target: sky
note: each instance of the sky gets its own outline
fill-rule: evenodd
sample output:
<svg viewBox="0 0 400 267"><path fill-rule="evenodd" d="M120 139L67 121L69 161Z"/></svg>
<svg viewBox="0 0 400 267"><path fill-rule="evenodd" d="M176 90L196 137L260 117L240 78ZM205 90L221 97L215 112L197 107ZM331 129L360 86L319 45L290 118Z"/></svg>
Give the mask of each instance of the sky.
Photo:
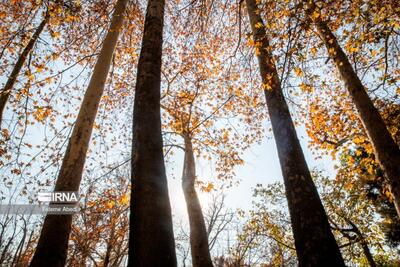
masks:
<svg viewBox="0 0 400 267"><path fill-rule="evenodd" d="M265 184L278 181L282 181L282 176L274 139L271 132L267 132L266 136L260 144L253 144L243 155L244 164L236 167L235 171L236 175L235 180L239 182L238 184L225 190L226 198L226 206L234 210L238 208L246 210L251 209L253 189L257 184ZM187 215L185 203L181 185L181 178L183 162L183 155L182 151L175 151L176 155L166 165L172 211L177 218L187 221ZM320 170L324 170L331 176L335 174L334 167L334 163L330 157L326 157L316 160L308 147L308 138L304 126L299 126L297 131L308 165L310 169L317 167ZM26 140L35 146L43 143L43 125L37 123L35 126L31 126L26 136ZM212 180L213 173L208 162L198 161L196 165L198 176L208 182ZM207 206L211 199L212 194L203 192L197 190L204 210ZM125 120L130 121L131 110L127 113L117 114L121 121ZM71 74L78 74L83 66L79 66L71 70ZM121 150L125 150L126 154L130 152L130 148L122 147L115 151L119 155ZM7 109L6 118L14 116L13 111ZM67 67L59 62L55 69L63 69ZM63 84L68 84L74 75L64 79ZM87 88L85 82L80 81L79 86L82 88ZM83 78L87 77L88 72L90 72L90 68L84 71ZM74 99L72 105L79 106L79 102ZM57 127L61 129L61 123L56 121ZM4 77L1 77L0 83L5 83ZM61 106L56 108L61 110L66 108ZM91 142L91 148L95 150L95 146ZM55 179L56 175L47 178ZM53 90L49 87L48 91ZM98 114L97 119L101 116ZM37 164L41 164L40 160Z"/></svg>
<svg viewBox="0 0 400 267"><path fill-rule="evenodd" d="M283 180L275 144L272 134L268 134L268 137L264 138L261 144L253 144L244 154L243 158L245 162L242 166L236 167L236 175L235 179L240 181L239 184L225 190L226 197L225 202L227 207L233 210L239 208L245 210L249 210L252 206L252 201L253 189L258 184L266 184ZM169 188L172 212L177 218L187 222L187 213L180 179L182 171L182 155L177 154L173 166L167 164ZM308 138L304 127L297 127L297 133L303 149L309 169L318 168L333 177L335 173L334 167L335 163L328 155L316 160L308 146ZM196 171L198 172L198 176L206 178L212 175L209 166L199 163L196 167ZM211 194L197 190L203 209L207 207L211 200Z"/></svg>
<svg viewBox="0 0 400 267"><path fill-rule="evenodd" d="M275 144L271 133L267 133L267 138L266 136L260 145L254 143L243 155L244 165L236 167L236 175L235 180L241 183L226 190L226 205L233 209L239 208L247 210L251 207L252 195L252 189L258 184L265 184L277 181L282 181L282 176ZM167 167L170 195L172 210L175 215L184 219L187 218L186 209L183 194L181 187L181 178L183 158L183 152L177 151L172 161L167 163ZM310 169L317 167L322 170L326 170L328 174L334 175L333 163L329 156L316 161L307 146L308 139L303 126L299 126L297 131ZM37 125L29 129L26 139L34 145L43 143L43 125ZM208 163L199 161L197 164L197 172L198 176L208 181L212 179L213 174ZM209 193L205 193L198 190L203 207L207 206L211 198ZM79 66L70 70L72 77L81 72ZM62 63L58 62L54 69L62 69L67 68ZM67 85L72 78L64 77L63 83ZM8 109L6 118L13 116L13 112ZM82 88L86 88L86 83L81 81L79 85ZM43 40L51 41L46 32ZM5 77L1 77L0 83L3 85ZM87 76L89 70L85 70L83 77ZM122 146L121 150L126 149L128 153L131 151ZM74 101L77 107L79 106L79 101ZM61 128L61 123L58 122L57 128ZM95 149L92 143L91 148ZM54 90L49 87L49 91ZM62 109L64 107L54 107ZM55 177L45 177L55 179Z"/></svg>

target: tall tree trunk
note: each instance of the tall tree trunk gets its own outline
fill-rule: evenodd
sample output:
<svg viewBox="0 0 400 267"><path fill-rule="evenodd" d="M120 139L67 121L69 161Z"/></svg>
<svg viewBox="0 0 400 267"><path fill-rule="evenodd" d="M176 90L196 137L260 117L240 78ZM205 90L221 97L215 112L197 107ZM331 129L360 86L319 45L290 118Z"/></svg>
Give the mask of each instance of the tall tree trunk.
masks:
<svg viewBox="0 0 400 267"><path fill-rule="evenodd" d="M276 144L285 186L298 260L300 266L345 266L337 244L331 231L327 217L316 188L309 171L302 151L286 101L283 95L280 82L266 32L265 27L260 15L260 11L257 6L255 0L246 0L247 8L255 42L261 44L258 48L258 57L260 72L265 89L265 96Z"/></svg>
<svg viewBox="0 0 400 267"><path fill-rule="evenodd" d="M213 266L210 253L208 241L208 236L202 211L201 207L195 188L195 181L196 177L195 162L191 138L187 134L184 138L185 147L184 162L182 180L182 186L185 198L189 220L190 230L190 239L192 262L193 267L211 267Z"/></svg>
<svg viewBox="0 0 400 267"><path fill-rule="evenodd" d="M14 85L21 70L26 61L29 54L32 50L44 28L50 18L48 10L46 13L43 19L30 39L28 43L23 50L14 66L14 67L5 85L0 93L0 128L1 126L2 120L5 107L7 103L9 97L13 89Z"/></svg>
<svg viewBox="0 0 400 267"><path fill-rule="evenodd" d="M398 146L388 130L379 112L375 107L357 74L354 70L348 58L342 49L326 22L322 20L320 15L313 15L315 11L319 14L314 2L309 2L306 11L315 24L319 34L325 45L338 70L356 108L365 130L373 146L375 156L381 167L389 184L392 195L394 199L394 204L398 215L400 218L400 150Z"/></svg>
<svg viewBox="0 0 400 267"><path fill-rule="evenodd" d="M71 136L65 154L55 187L54 191L78 191L80 184L87 151L96 115L101 97L103 93L105 84L111 61L118 38L121 29L128 0L118 0L116 4L109 30L106 36L87 89ZM53 267L64 266L67 257L68 241L71 229L72 215L47 215L44 221L41 233L36 250L30 265L32 267L55 266Z"/></svg>
<svg viewBox="0 0 400 267"><path fill-rule="evenodd" d="M133 122L132 165L132 183L129 242L128 266L135 267L163 266L168 267L177 265L170 203L168 193L168 185L165 170L161 129L160 102L161 70L163 35L164 12L165 0L148 0L141 51L139 59L134 103Z"/></svg>

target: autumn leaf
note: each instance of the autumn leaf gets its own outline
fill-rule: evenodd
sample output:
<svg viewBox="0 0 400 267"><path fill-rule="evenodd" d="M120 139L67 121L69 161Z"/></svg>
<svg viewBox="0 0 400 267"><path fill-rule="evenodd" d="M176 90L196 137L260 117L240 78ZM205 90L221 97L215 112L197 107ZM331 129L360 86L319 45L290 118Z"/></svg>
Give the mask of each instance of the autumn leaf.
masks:
<svg viewBox="0 0 400 267"><path fill-rule="evenodd" d="M294 71L296 75L296 76L301 77L304 75L303 71L300 69L302 68L296 67L295 66Z"/></svg>
<svg viewBox="0 0 400 267"><path fill-rule="evenodd" d="M207 186L202 186L201 190L204 192L208 192L207 193L211 192L214 188L214 184L212 183L208 183Z"/></svg>
<svg viewBox="0 0 400 267"><path fill-rule="evenodd" d="M125 205L129 204L129 198L127 194L123 194L125 195L122 195L120 199L120 203L123 205Z"/></svg>
<svg viewBox="0 0 400 267"><path fill-rule="evenodd" d="M255 25L256 28L259 29L264 27L264 26L261 22L257 22Z"/></svg>
<svg viewBox="0 0 400 267"><path fill-rule="evenodd" d="M40 122L45 120L47 117L51 115L52 109L51 107L36 107L36 109L33 115L36 120Z"/></svg>
<svg viewBox="0 0 400 267"><path fill-rule="evenodd" d="M21 173L21 170L16 168L14 169L13 170L12 168L11 173L18 175L22 174Z"/></svg>

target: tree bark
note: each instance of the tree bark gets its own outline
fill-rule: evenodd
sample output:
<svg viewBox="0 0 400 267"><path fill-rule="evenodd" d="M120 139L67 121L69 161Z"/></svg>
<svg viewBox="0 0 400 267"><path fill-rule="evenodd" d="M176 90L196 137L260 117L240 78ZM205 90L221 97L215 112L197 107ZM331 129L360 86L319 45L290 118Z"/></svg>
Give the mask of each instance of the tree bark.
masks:
<svg viewBox="0 0 400 267"><path fill-rule="evenodd" d="M163 35L164 12L165 0L148 0L141 51L139 59L135 92L133 119L132 168L132 183L129 242L128 266L135 267L163 266L168 267L177 265L170 203L168 193L168 187L164 163L163 146L161 131L160 100L161 70Z"/></svg>
<svg viewBox="0 0 400 267"><path fill-rule="evenodd" d="M185 147L184 162L182 180L182 186L185 198L189 220L190 230L190 239L192 262L193 267L213 267L208 241L208 236L204 219L200 203L195 188L195 183L196 175L194 154L193 151L191 137L186 135L184 138Z"/></svg>
<svg viewBox="0 0 400 267"><path fill-rule="evenodd" d="M80 184L87 151L96 115L101 97L102 96L113 53L116 46L120 30L121 29L128 0L118 0L116 4L109 30L106 36L87 89L71 136L65 154L55 187L54 191L78 191ZM64 266L67 257L68 241L71 229L72 215L46 215L37 247L30 265L32 267L52 266L53 267Z"/></svg>
<svg viewBox="0 0 400 267"><path fill-rule="evenodd" d="M369 138L374 149L374 154L382 169L389 184L391 193L393 197L397 214L400 218L400 149L392 137L383 120L379 112L375 107L357 74L354 70L349 60L326 22L322 20L320 15L316 16L311 15L318 10L314 2L309 2L306 11L311 20L315 23L317 30L337 68L343 80L351 98L357 110L360 119Z"/></svg>
<svg viewBox="0 0 400 267"><path fill-rule="evenodd" d="M32 50L44 28L50 18L48 10L43 19L30 39L28 43L23 50L14 66L14 67L5 85L0 93L0 127L1 127L4 110L15 83L20 72L23 66L24 65L29 54Z"/></svg>
<svg viewBox="0 0 400 267"><path fill-rule="evenodd" d="M260 15L260 11L257 6L255 0L246 0L247 8L252 29L255 43L260 44L258 48L258 60L263 84L266 89L265 94L266 101L270 117L284 181L286 193L291 220L299 266L345 266L337 244L333 235L323 206L314 183L312 179L303 154L286 101L283 95L280 82L266 32L265 27Z"/></svg>

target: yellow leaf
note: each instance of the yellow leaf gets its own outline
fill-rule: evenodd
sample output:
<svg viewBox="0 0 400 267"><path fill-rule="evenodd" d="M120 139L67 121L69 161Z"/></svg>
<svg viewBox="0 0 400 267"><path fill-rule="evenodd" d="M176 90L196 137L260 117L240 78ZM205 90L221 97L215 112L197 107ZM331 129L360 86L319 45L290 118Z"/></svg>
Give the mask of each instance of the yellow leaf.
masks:
<svg viewBox="0 0 400 267"><path fill-rule="evenodd" d="M224 131L223 138L223 142L226 143L228 142L229 136L229 132L228 131Z"/></svg>
<svg viewBox="0 0 400 267"><path fill-rule="evenodd" d="M272 83L273 75L271 74L267 74L265 78L265 82L262 85L264 90L271 90L272 88Z"/></svg>
<svg viewBox="0 0 400 267"><path fill-rule="evenodd" d="M58 32L51 32L51 35L52 37L58 39L56 38L60 37L61 34Z"/></svg>
<svg viewBox="0 0 400 267"><path fill-rule="evenodd" d="M52 78L51 77L47 77L46 79L45 77L45 82L46 84L50 84L52 82Z"/></svg>
<svg viewBox="0 0 400 267"><path fill-rule="evenodd" d="M122 196L121 195L120 202L121 204L126 205L129 203L129 198L126 194Z"/></svg>
<svg viewBox="0 0 400 267"><path fill-rule="evenodd" d="M320 14L316 11L315 10L312 14L312 19L318 19L320 16Z"/></svg>
<svg viewBox="0 0 400 267"><path fill-rule="evenodd" d="M38 65L36 69L37 72L40 73L43 71L44 67L43 65Z"/></svg>
<svg viewBox="0 0 400 267"><path fill-rule="evenodd" d="M114 201L110 201L106 203L106 207L110 209L114 207L115 204Z"/></svg>
<svg viewBox="0 0 400 267"><path fill-rule="evenodd" d="M258 29L263 28L264 25L260 22L259 22L255 24L255 27Z"/></svg>
<svg viewBox="0 0 400 267"><path fill-rule="evenodd" d="M75 17L71 15L68 14L66 18L65 19L66 22L71 22L75 20Z"/></svg>
<svg viewBox="0 0 400 267"><path fill-rule="evenodd" d="M209 193L210 192L214 189L214 187L213 183L208 183L207 186L203 187L202 186L202 191Z"/></svg>
<svg viewBox="0 0 400 267"><path fill-rule="evenodd" d="M367 171L369 174L374 174L374 170L373 165L370 164L369 166L368 164Z"/></svg>
<svg viewBox="0 0 400 267"><path fill-rule="evenodd" d="M310 85L305 83L301 83L299 86L302 91L310 93L314 91L314 88Z"/></svg>
<svg viewBox="0 0 400 267"><path fill-rule="evenodd" d="M38 121L42 121L46 119L50 115L52 111L51 107L37 107L35 112L33 114L34 118Z"/></svg>
<svg viewBox="0 0 400 267"><path fill-rule="evenodd" d="M315 56L317 52L317 48L313 47L311 49L312 56L313 54Z"/></svg>
<svg viewBox="0 0 400 267"><path fill-rule="evenodd" d="M52 60L55 60L59 58L59 54L57 53L53 53L51 56Z"/></svg>
<svg viewBox="0 0 400 267"><path fill-rule="evenodd" d="M345 189L347 190L351 190L353 187L353 183L349 182L350 183L346 183L344 186Z"/></svg>

